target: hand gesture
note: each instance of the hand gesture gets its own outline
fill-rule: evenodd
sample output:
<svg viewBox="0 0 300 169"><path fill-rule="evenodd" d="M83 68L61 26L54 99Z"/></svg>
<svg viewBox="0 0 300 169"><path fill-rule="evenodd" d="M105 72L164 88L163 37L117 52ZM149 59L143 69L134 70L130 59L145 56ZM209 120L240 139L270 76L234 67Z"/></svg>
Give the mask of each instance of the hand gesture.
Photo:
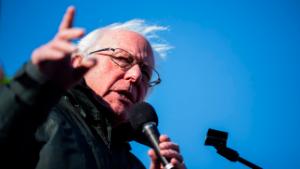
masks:
<svg viewBox="0 0 300 169"><path fill-rule="evenodd" d="M180 153L179 146L171 141L169 137L166 135L161 135L159 138L160 144L159 142L160 152L161 154L168 159L170 159L170 163L173 164L174 167L178 169L186 169L186 167L183 161L183 158L181 154ZM152 149L150 149L148 153L151 159L150 169L163 169L163 167L161 163L159 161L157 156L156 155L154 150Z"/></svg>
<svg viewBox="0 0 300 169"><path fill-rule="evenodd" d="M69 88L74 84L79 81L88 70L95 65L95 60L87 59L83 59L80 65L75 67L72 62L71 54L77 51L77 46L73 45L71 41L79 38L84 35L84 29L80 28L73 28L72 26L75 12L75 8L71 6L67 9L59 27L58 32L52 40L46 44L34 50L32 54L32 63L38 66L39 70L44 74L51 80L59 86L65 89Z"/></svg>

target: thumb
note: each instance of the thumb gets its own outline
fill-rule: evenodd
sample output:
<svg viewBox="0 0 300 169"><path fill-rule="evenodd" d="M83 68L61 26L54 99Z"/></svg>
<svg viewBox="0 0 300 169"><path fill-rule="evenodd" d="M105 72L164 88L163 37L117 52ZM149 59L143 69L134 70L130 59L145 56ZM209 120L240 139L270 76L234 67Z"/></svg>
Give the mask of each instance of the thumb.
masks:
<svg viewBox="0 0 300 169"><path fill-rule="evenodd" d="M161 166L159 161L156 155L154 150L152 149L151 148L148 152L149 157L150 155L151 160L150 169L160 169L160 165Z"/></svg>
<svg viewBox="0 0 300 169"><path fill-rule="evenodd" d="M157 161L157 157L153 149L150 149L148 152L148 154L150 157L152 161Z"/></svg>

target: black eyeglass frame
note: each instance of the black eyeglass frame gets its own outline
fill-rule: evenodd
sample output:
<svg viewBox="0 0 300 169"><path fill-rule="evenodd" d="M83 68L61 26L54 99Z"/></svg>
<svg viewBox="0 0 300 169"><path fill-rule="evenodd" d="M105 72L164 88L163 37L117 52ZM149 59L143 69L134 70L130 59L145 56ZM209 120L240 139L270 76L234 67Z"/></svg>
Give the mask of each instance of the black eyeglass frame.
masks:
<svg viewBox="0 0 300 169"><path fill-rule="evenodd" d="M153 87L161 83L161 81L162 81L158 72L154 67L148 65L153 71L153 73L156 73L158 78L157 80L147 82L148 86L149 87ZM90 55L98 52L109 51L109 50L114 52L115 51L118 49L122 50L130 54L131 57L134 58L132 54L131 54L127 51L123 49L119 48L102 48L104 49L99 49L88 53L88 55ZM132 66L137 63L134 63L134 62L125 67L117 63L116 62L113 58L116 59L118 58L113 55L107 55L105 56L109 56L113 62L121 68L126 69L128 69L132 67Z"/></svg>

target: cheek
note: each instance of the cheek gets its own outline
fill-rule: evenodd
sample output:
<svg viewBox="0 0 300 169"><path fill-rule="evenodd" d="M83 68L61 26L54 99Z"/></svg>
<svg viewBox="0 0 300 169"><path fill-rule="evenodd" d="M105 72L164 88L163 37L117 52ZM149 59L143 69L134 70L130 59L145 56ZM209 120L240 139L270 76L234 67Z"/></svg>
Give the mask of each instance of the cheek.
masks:
<svg viewBox="0 0 300 169"><path fill-rule="evenodd" d="M84 77L87 84L98 96L103 96L107 91L111 85L115 82L117 77L117 73L112 65L106 62L98 62L97 65L90 70L89 71Z"/></svg>
<svg viewBox="0 0 300 169"><path fill-rule="evenodd" d="M149 90L147 86L141 86L137 89L138 95L138 102L143 101L145 100L148 90Z"/></svg>

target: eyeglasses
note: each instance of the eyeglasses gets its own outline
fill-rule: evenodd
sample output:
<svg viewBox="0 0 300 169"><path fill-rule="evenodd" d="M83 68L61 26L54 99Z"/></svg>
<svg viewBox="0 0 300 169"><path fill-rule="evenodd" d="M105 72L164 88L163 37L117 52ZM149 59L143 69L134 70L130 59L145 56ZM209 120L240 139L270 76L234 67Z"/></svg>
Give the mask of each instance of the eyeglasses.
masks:
<svg viewBox="0 0 300 169"><path fill-rule="evenodd" d="M130 68L136 64L137 64L140 66L142 73L142 81L148 85L148 87L152 87L162 82L158 72L153 67L142 62L139 63L136 59L134 59L133 55L126 51L126 50L118 48L104 48L88 53L88 55L89 55L100 52L106 51L110 51L113 53L101 53L101 55L109 56L113 62L121 68L125 70L129 70Z"/></svg>

